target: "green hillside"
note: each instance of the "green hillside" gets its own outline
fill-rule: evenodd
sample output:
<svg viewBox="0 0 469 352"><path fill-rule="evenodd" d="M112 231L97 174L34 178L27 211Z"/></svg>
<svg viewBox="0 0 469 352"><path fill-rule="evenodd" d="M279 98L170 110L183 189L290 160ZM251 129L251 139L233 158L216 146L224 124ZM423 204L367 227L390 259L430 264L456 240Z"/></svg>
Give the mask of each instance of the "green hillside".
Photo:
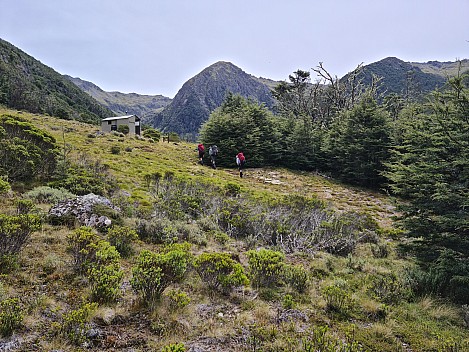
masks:
<svg viewBox="0 0 469 352"><path fill-rule="evenodd" d="M18 254L2 257L0 283L0 350L31 351L320 351L463 351L469 349L469 334L463 319L469 315L467 307L449 304L435 297L417 297L412 294L414 259L398 247L406 241L394 226L395 201L383 194L345 185L315 173L290 171L286 169L248 168L242 180L234 167L213 169L197 164L196 144L133 138L118 133L99 135L96 126L76 121L66 121L43 115L0 109L0 116L25 120L55 140L60 162L47 190L42 188L47 181L36 179L11 182L11 191L0 181L0 251L8 247L3 240L14 233L14 217L41 218L41 226L24 225L31 230ZM92 210L111 219L114 227L97 231L82 227L74 217L52 222L47 214L61 196L71 195L59 187L78 190L81 184L111 200L119 209L101 206Z"/></svg>
<svg viewBox="0 0 469 352"><path fill-rule="evenodd" d="M158 113L171 102L170 98L159 95L145 95L134 93L108 92L105 91L91 82L85 81L79 78L75 78L68 76L64 76L104 106L113 111L116 116L122 115L135 114L142 119L143 123L147 122L149 116Z"/></svg>
<svg viewBox="0 0 469 352"><path fill-rule="evenodd" d="M11 108L29 111L35 113L47 114L69 120L84 121L90 123L97 123L103 118L114 115L111 111L99 103L67 79L52 69L4 40L0 39L0 104Z"/></svg>

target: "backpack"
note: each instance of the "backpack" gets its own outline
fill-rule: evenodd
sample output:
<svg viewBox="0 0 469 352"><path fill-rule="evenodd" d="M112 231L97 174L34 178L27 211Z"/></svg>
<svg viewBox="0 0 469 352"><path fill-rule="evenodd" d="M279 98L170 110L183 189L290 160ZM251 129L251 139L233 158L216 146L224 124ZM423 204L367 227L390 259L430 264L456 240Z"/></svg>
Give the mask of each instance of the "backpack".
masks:
<svg viewBox="0 0 469 352"><path fill-rule="evenodd" d="M217 156L218 151L218 147L215 145L214 145L210 147L209 151L209 155Z"/></svg>
<svg viewBox="0 0 469 352"><path fill-rule="evenodd" d="M198 151L200 152L204 152L205 149L203 144L199 144L198 147Z"/></svg>

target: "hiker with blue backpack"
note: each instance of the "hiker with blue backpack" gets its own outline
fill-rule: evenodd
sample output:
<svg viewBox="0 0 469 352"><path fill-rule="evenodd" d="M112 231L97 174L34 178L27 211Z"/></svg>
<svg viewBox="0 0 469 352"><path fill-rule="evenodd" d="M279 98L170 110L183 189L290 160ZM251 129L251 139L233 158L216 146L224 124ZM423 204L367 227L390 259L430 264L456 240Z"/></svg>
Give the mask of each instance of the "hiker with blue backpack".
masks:
<svg viewBox="0 0 469 352"><path fill-rule="evenodd" d="M216 169L216 159L218 152L218 147L216 145L212 145L209 149L209 154L212 166L212 168Z"/></svg>

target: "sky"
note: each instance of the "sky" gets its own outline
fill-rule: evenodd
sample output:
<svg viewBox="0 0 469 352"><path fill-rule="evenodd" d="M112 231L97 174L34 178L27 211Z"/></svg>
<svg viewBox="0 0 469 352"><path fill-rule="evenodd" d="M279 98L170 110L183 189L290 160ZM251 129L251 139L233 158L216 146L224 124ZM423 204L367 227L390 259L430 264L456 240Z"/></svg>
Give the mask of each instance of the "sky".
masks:
<svg viewBox="0 0 469 352"><path fill-rule="evenodd" d="M409 62L448 61L469 58L469 0L191 0L0 0L0 37L60 73L92 82L104 90L154 95L160 94L172 98L185 82L212 64L227 60L253 76L288 81L288 76L298 69L310 71L314 82L315 74L310 70L320 63L333 75L341 77L362 63L366 65L391 56Z"/></svg>

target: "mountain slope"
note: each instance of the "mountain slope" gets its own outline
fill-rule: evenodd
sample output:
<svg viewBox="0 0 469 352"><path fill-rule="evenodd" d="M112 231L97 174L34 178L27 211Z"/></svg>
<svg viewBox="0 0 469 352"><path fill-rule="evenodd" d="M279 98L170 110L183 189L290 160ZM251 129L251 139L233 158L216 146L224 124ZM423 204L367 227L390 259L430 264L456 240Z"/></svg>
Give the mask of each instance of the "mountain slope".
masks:
<svg viewBox="0 0 469 352"><path fill-rule="evenodd" d="M159 112L171 102L171 98L160 95L143 95L134 93L108 92L105 91L93 83L77 78L71 77L65 74L65 77L91 96L104 106L113 111L115 115L137 114L145 122L149 115L153 115Z"/></svg>
<svg viewBox="0 0 469 352"><path fill-rule="evenodd" d="M71 82L55 71L6 41L0 39L0 103L8 107L38 113L44 113L62 118L95 123L99 122L101 118L111 116L113 112L103 106Z"/></svg>
<svg viewBox="0 0 469 352"><path fill-rule="evenodd" d="M186 82L178 92L170 104L160 113L154 116L153 121L154 126L164 131L172 131L182 134L188 134L194 136L203 122L207 120L211 112L222 104L228 92L241 95L265 103L267 107L272 108L274 104L274 100L271 95L269 87L258 79L250 75L231 63L227 62L218 62L204 69L204 70Z"/></svg>
<svg viewBox="0 0 469 352"><path fill-rule="evenodd" d="M419 68L422 72L427 73L434 74L442 77L446 79L446 78L450 77L455 76L459 73L463 73L469 71L469 59L459 60L461 61L449 62L429 61L425 63L411 62L410 64L415 67Z"/></svg>
<svg viewBox="0 0 469 352"><path fill-rule="evenodd" d="M411 96L414 98L420 98L437 88L443 86L447 80L442 73L429 70L422 71L427 66L424 64L417 65L412 63L406 62L394 57L388 57L377 62L364 66L362 73L363 83L367 85L371 84L373 74L382 78L378 91L383 95L387 95L394 93L405 96ZM345 79L349 76L347 75L342 79Z"/></svg>

